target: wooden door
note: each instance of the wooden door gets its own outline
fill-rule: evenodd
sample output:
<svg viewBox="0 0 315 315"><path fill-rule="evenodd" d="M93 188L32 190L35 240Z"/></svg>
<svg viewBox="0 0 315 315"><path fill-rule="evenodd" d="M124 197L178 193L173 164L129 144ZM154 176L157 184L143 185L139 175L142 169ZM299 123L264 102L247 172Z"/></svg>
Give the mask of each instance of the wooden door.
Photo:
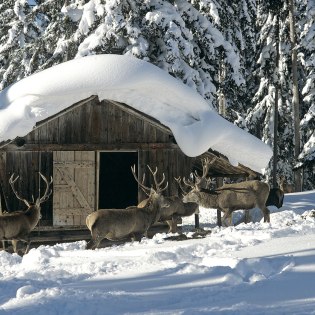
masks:
<svg viewBox="0 0 315 315"><path fill-rule="evenodd" d="M87 215L95 210L95 151L55 151L53 155L53 172L54 184L53 207L53 225L62 226L76 226L85 225L85 220Z"/></svg>

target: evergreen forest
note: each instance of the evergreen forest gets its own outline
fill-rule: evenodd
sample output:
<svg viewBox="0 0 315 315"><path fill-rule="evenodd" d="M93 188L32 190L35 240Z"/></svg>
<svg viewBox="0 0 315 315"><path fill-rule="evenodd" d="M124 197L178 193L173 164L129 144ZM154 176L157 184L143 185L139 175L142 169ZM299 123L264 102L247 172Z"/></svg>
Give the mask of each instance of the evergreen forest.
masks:
<svg viewBox="0 0 315 315"><path fill-rule="evenodd" d="M309 0L145 0L3 0L0 4L0 90L29 75L65 61L93 54L130 54L147 61L161 68L196 91L206 99L210 107L214 108L225 118L259 138L274 149L274 157L264 175L267 180L275 186L281 176L287 183L295 185L295 190L315 190L315 0Z"/></svg>

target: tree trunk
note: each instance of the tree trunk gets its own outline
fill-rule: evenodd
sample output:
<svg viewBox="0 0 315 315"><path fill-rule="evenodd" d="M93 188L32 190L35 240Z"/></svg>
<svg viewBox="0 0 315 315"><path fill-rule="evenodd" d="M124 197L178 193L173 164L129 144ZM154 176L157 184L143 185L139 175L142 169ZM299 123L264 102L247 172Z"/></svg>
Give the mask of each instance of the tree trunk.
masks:
<svg viewBox="0 0 315 315"><path fill-rule="evenodd" d="M292 99L293 107L294 131L294 157L296 162L300 153L300 128L299 105L299 94L297 74L297 56L295 28L294 5L293 0L289 0L289 13L290 33L292 61L292 69L293 91L293 101ZM294 170L294 179L295 191L301 191L301 170Z"/></svg>
<svg viewBox="0 0 315 315"><path fill-rule="evenodd" d="M274 106L274 127L273 154L273 161L272 180L272 184L273 188L277 188L278 187L277 178L277 174L278 152L278 104L279 90L279 86L278 77L275 83L275 87ZM280 56L279 47L279 16L277 16L276 25L275 25L276 47L276 59L275 63L278 70L279 68L279 54Z"/></svg>
<svg viewBox="0 0 315 315"><path fill-rule="evenodd" d="M219 88L218 92L219 106L219 113L222 117L226 117L226 109L224 89L223 86L225 81L226 73L226 69L225 62L223 56L223 54L221 54L221 57L219 67Z"/></svg>

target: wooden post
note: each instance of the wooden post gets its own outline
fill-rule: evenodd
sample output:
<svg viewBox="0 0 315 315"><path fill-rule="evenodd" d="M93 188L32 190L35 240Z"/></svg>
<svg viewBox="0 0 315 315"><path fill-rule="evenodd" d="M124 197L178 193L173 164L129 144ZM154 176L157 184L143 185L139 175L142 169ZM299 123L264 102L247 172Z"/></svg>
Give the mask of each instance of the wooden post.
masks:
<svg viewBox="0 0 315 315"><path fill-rule="evenodd" d="M2 204L1 189L2 191L1 186L1 182L0 185L0 215L4 214L3 213ZM2 249L5 250L6 248L5 240L2 240Z"/></svg>
<svg viewBox="0 0 315 315"><path fill-rule="evenodd" d="M199 229L200 227L199 218L199 214L195 214L195 229Z"/></svg>
<svg viewBox="0 0 315 315"><path fill-rule="evenodd" d="M217 209L217 224L220 228L222 225L221 210ZM217 178L216 183L217 181L217 187L221 187L223 184L223 178Z"/></svg>
<svg viewBox="0 0 315 315"><path fill-rule="evenodd" d="M222 225L221 211L217 209L217 224L220 228Z"/></svg>

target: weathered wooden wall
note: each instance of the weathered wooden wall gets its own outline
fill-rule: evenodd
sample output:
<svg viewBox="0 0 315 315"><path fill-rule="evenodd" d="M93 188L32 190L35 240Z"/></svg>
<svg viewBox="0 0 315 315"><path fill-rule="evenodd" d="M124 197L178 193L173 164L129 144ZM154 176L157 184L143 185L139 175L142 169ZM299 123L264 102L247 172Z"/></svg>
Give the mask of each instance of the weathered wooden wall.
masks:
<svg viewBox="0 0 315 315"><path fill-rule="evenodd" d="M0 172L0 184L1 184L4 196L4 208L8 211L13 211L26 209L26 205L21 201L16 198L10 186L8 181L11 175L14 174L19 177L15 184L16 189L22 197L30 201L32 201L33 196L36 200L39 194L43 194L45 190L45 183L41 180L38 173L39 171L48 178L53 175L52 172L52 152L35 152L11 151L9 152L0 152L0 166L2 170ZM49 224L52 219L52 201L50 197L48 201L42 204L42 222Z"/></svg>
<svg viewBox="0 0 315 315"><path fill-rule="evenodd" d="M178 149L160 149L158 150L139 150L139 178L142 178L144 172L147 174L147 180L146 184L149 185L149 179L147 165L149 165L154 168L157 166L158 168L158 178L162 178L162 173L164 173L167 181L169 185L167 192L168 195L178 195L178 186L174 178L179 176L184 177L182 176L188 177L191 171L192 167L192 159L187 157ZM145 198L144 194L140 192L139 199L141 200Z"/></svg>
<svg viewBox="0 0 315 315"><path fill-rule="evenodd" d="M170 136L150 123L149 120L145 120L141 114L135 115L137 112L126 106L108 101L99 102L97 98L93 98L80 106L76 106L72 109L65 110L62 114L58 115L54 118L42 123L25 137L26 143L40 144L109 144L158 143L170 143Z"/></svg>
<svg viewBox="0 0 315 315"><path fill-rule="evenodd" d="M32 194L37 197L39 190L39 181L38 170L46 176L54 176L54 195L48 202L42 205L42 224L47 225L58 224L64 224L83 225L86 214L96 208L95 196L96 192L97 170L96 157L98 151L126 151L130 150L138 152L138 166L139 178L142 178L143 172L147 174L147 186L149 180L147 164L153 168L158 167L159 177L164 172L169 183L167 194L177 194L178 190L174 177L183 176L188 176L192 168L193 159L185 156L174 142L172 135L169 130L150 118L124 105L106 101L100 102L95 98L91 98L81 104L77 104L46 121L41 122L33 131L23 138L23 146L19 147L9 146L0 151L0 181L8 204L6 208L10 211L26 208L23 204L15 198L8 184L8 179L13 172L21 177L17 184L17 190L26 198L31 199ZM93 172L89 171L84 166L87 161L95 165ZM139 190L138 197L139 201L147 197ZM77 190L81 192L87 203L83 202ZM65 171L66 162L70 168ZM79 198L72 198L77 193ZM74 213L74 209L78 209L78 213ZM41 183L41 190L45 187ZM90 187L84 187L85 183ZM63 211L68 213L63 215Z"/></svg>

